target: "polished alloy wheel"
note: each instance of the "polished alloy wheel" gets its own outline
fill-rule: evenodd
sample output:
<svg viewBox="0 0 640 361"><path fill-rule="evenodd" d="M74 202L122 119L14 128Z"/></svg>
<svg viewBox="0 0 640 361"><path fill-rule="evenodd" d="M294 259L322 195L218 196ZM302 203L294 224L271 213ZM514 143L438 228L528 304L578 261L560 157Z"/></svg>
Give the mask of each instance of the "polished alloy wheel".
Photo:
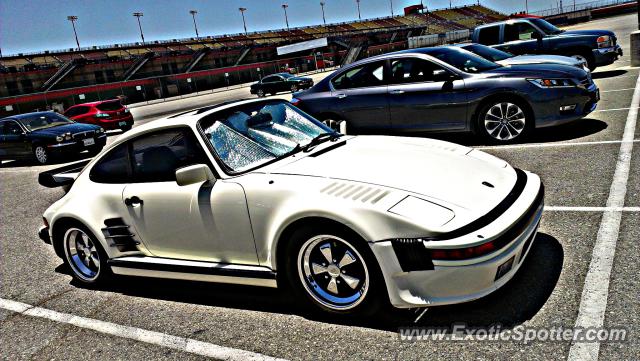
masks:
<svg viewBox="0 0 640 361"><path fill-rule="evenodd" d="M261 89L260 88L257 92L258 97L264 97L265 95L264 91Z"/></svg>
<svg viewBox="0 0 640 361"><path fill-rule="evenodd" d="M506 141L514 139L518 136L525 130L526 123L526 117L524 112L520 107L515 104L507 102L501 102L492 106L486 113L484 119L484 124L487 134L493 138L500 141Z"/></svg>
<svg viewBox="0 0 640 361"><path fill-rule="evenodd" d="M35 156L37 161L42 164L46 164L48 160L48 155L46 149L42 146L37 146L34 151Z"/></svg>
<svg viewBox="0 0 640 361"><path fill-rule="evenodd" d="M311 297L324 306L334 310L347 310L355 307L365 299L369 286L369 275L367 267L362 257L357 250L344 240L335 236L321 235L307 240L300 249L298 256L298 272L303 285Z"/></svg>
<svg viewBox="0 0 640 361"><path fill-rule="evenodd" d="M98 276L100 272L100 256L93 241L83 230L76 228L71 228L64 234L64 244L67 260L75 275L81 279L89 282L94 281Z"/></svg>

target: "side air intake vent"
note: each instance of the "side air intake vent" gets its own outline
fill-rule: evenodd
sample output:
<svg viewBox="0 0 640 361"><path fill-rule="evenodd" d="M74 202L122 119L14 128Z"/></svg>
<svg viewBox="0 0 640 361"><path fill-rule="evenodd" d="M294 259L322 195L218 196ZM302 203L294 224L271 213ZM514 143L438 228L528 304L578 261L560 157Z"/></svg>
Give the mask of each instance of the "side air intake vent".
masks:
<svg viewBox="0 0 640 361"><path fill-rule="evenodd" d="M338 182L334 182L324 188L319 192L339 198L350 199L355 201L368 202L374 204L376 203L390 193L390 192L376 187L357 184L353 184Z"/></svg>
<svg viewBox="0 0 640 361"><path fill-rule="evenodd" d="M111 218L104 221L106 227L102 229L103 234L111 247L117 247L118 251L123 252L134 251L138 250L137 246L141 243L135 240L134 235L130 230L130 226L125 224L122 218Z"/></svg>

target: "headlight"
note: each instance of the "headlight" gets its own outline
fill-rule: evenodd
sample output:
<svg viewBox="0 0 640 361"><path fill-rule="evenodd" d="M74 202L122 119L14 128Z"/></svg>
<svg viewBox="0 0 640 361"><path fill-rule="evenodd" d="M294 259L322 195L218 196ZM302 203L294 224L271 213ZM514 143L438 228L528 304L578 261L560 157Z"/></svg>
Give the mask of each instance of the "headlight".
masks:
<svg viewBox="0 0 640 361"><path fill-rule="evenodd" d="M67 140L71 140L72 138L72 137L71 133L65 133L64 135L64 139Z"/></svg>
<svg viewBox="0 0 640 361"><path fill-rule="evenodd" d="M56 141L58 142L62 142L64 139L64 137L62 136L56 136Z"/></svg>
<svg viewBox="0 0 640 361"><path fill-rule="evenodd" d="M389 212L411 219L423 226L428 227L436 227L441 226L453 219L455 215L452 210L426 200L412 196L408 196L389 209Z"/></svg>
<svg viewBox="0 0 640 361"><path fill-rule="evenodd" d="M612 46L612 41L610 36L606 35L605 35L597 38L597 44L598 48L608 48Z"/></svg>
<svg viewBox="0 0 640 361"><path fill-rule="evenodd" d="M100 128L96 130L96 134L97 133L99 134L104 133L104 129L102 128Z"/></svg>
<svg viewBox="0 0 640 361"><path fill-rule="evenodd" d="M542 78L537 79L526 79L531 83L541 88L563 87L576 86L576 83L571 79L564 79L562 78L558 79Z"/></svg>
<svg viewBox="0 0 640 361"><path fill-rule="evenodd" d="M130 113L130 110L127 108L125 108L124 112L126 113Z"/></svg>

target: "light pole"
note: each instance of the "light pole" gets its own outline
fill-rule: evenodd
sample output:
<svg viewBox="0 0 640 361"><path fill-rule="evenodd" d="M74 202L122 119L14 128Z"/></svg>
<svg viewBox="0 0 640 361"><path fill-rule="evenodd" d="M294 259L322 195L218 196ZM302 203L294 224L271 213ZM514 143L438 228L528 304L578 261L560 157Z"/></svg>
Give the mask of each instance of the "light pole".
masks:
<svg viewBox="0 0 640 361"><path fill-rule="evenodd" d="M527 13L529 13L528 8L528 0L525 0L525 13L529 14Z"/></svg>
<svg viewBox="0 0 640 361"><path fill-rule="evenodd" d="M393 4L393 0L390 0L391 16L394 17Z"/></svg>
<svg viewBox="0 0 640 361"><path fill-rule="evenodd" d="M247 9L248 8L240 7L239 10L241 12L243 23L245 35L247 34L247 30L246 23L244 15L244 13Z"/></svg>
<svg viewBox="0 0 640 361"><path fill-rule="evenodd" d="M449 4L450 2L449 6L450 4L449 8L452 8L452 0L449 0Z"/></svg>
<svg viewBox="0 0 640 361"><path fill-rule="evenodd" d="M188 12L192 15L193 19L194 26L196 35L196 38L199 38L199 35L196 21L195 16L198 13L197 10L191 10Z"/></svg>
<svg viewBox="0 0 640 361"><path fill-rule="evenodd" d="M289 28L287 12L288 5L286 4L282 4L281 7L282 7L284 11L285 19L287 30L289 30Z"/></svg>
<svg viewBox="0 0 640 361"><path fill-rule="evenodd" d="M69 20L72 24L73 29L78 50L80 49L79 41L78 38L75 26L75 21L77 21L78 17L76 16L67 16L67 20Z"/></svg>
<svg viewBox="0 0 640 361"><path fill-rule="evenodd" d="M142 41L142 44L146 43L145 42L143 33L141 25L140 17L144 16L142 12L135 12L134 11L133 16L137 18L138 23L141 37Z"/></svg>
<svg viewBox="0 0 640 361"><path fill-rule="evenodd" d="M325 2L321 1L320 4L322 12L322 16L324 25L326 26L325 12L324 11Z"/></svg>
<svg viewBox="0 0 640 361"><path fill-rule="evenodd" d="M358 19L361 20L360 4L360 0L356 0L358 13Z"/></svg>

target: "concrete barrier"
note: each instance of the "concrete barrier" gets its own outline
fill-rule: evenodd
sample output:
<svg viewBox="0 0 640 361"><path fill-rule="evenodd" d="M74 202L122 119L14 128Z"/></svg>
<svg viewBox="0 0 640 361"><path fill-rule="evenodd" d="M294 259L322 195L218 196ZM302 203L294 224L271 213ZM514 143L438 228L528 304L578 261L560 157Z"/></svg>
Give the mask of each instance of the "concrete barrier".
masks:
<svg viewBox="0 0 640 361"><path fill-rule="evenodd" d="M631 66L640 66L640 30L636 30L630 34L630 48L631 62Z"/></svg>

